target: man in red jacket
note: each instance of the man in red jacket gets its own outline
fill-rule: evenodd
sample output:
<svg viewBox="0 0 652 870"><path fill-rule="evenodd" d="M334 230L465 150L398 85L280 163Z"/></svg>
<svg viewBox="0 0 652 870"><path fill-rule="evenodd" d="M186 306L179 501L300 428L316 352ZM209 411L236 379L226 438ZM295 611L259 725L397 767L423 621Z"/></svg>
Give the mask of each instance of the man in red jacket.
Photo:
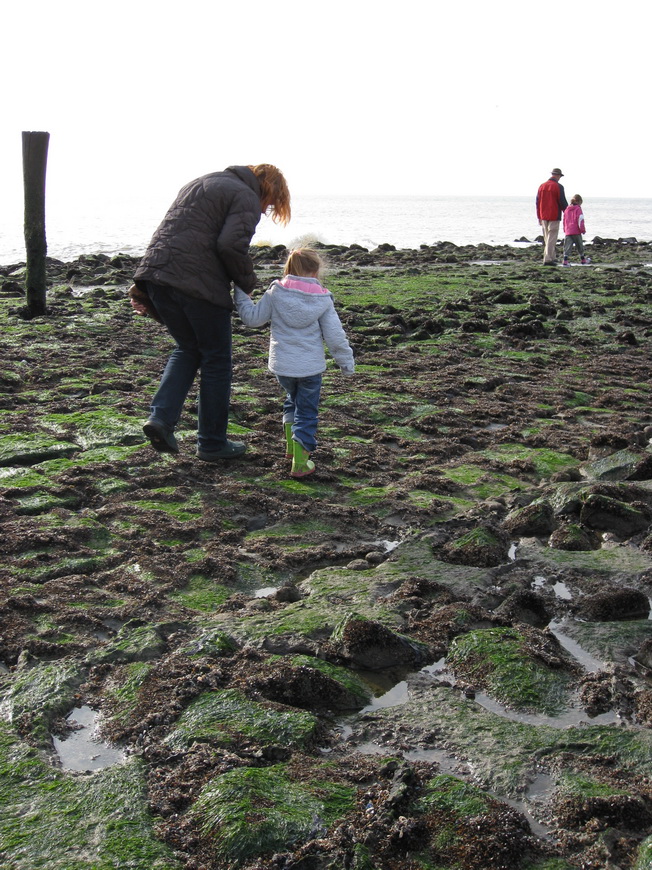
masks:
<svg viewBox="0 0 652 870"><path fill-rule="evenodd" d="M554 168L548 181L539 186L536 199L536 214L543 231L544 241L544 250L543 261L544 265L556 266L556 246L562 213L568 206L563 186L558 182L563 175L559 168Z"/></svg>

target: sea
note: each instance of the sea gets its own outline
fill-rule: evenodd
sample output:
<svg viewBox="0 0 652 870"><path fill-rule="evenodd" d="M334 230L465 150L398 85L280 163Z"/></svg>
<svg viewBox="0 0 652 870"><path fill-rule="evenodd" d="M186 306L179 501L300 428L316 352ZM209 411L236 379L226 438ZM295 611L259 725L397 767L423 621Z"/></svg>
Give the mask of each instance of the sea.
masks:
<svg viewBox="0 0 652 870"><path fill-rule="evenodd" d="M295 247L317 241L327 244L360 245L370 250L386 242L400 248L414 248L446 241L456 244L522 245L531 242L541 233L535 214L533 197L462 196L391 196L297 195L292 202L293 219L287 227L278 227L267 216L261 219L252 243ZM143 253L167 206L147 198L126 200L120 199L82 206L63 203L46 204L46 229L48 256L68 262L83 254L105 253L111 255L120 253L138 256ZM587 229L586 240L590 242L595 237L612 239L625 238L652 241L652 198L586 198L583 207ZM0 265L16 264L25 260L22 212L3 209L0 215Z"/></svg>

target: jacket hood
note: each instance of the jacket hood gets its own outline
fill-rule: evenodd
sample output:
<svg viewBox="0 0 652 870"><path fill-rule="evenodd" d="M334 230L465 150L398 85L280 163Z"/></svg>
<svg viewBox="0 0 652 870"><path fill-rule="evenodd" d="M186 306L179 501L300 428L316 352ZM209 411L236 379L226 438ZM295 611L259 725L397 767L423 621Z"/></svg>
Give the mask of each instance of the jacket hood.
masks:
<svg viewBox="0 0 652 870"><path fill-rule="evenodd" d="M274 298L274 308L275 316L289 327L304 328L316 322L332 306L332 294L321 285L317 279L305 278L299 278L288 275L285 279L273 281L270 289Z"/></svg>
<svg viewBox="0 0 652 870"><path fill-rule="evenodd" d="M257 178L248 166L243 166L233 165L226 168L226 171L230 172L237 176L240 180L253 190L260 199L260 185Z"/></svg>

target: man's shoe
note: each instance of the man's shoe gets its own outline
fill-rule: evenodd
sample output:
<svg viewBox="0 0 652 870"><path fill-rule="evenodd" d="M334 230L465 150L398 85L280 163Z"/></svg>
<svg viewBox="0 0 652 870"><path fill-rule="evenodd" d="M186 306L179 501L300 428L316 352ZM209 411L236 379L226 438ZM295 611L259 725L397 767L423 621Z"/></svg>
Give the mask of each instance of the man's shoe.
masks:
<svg viewBox="0 0 652 870"><path fill-rule="evenodd" d="M542 265L547 266L551 266L555 267L557 266L557 262L555 261L547 261Z"/></svg>
<svg viewBox="0 0 652 870"><path fill-rule="evenodd" d="M197 448L197 456L200 460L208 462L213 462L232 459L242 455L247 450L247 446L244 442L231 441L227 440L226 445L218 451L204 451Z"/></svg>
<svg viewBox="0 0 652 870"><path fill-rule="evenodd" d="M155 420L149 419L143 426L143 432L150 441L152 447L160 452L179 453L179 446L172 430Z"/></svg>

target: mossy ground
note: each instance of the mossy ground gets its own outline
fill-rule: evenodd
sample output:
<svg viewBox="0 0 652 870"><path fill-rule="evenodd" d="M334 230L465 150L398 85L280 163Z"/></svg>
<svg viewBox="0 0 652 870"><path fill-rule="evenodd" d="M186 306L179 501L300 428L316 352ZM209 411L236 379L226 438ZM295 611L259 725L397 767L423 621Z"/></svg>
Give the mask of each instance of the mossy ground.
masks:
<svg viewBox="0 0 652 870"><path fill-rule="evenodd" d="M0 573L0 679L3 767L0 801L0 856L11 870L39 867L124 868L227 867L237 858L246 870L267 866L273 850L297 861L392 870L475 870L469 819L484 819L481 840L518 870L602 869L606 862L599 817L581 833L567 831L551 845L527 837L499 798L522 794L541 769L553 776L558 793L617 801L623 791L645 796L652 773L648 727L526 725L490 713L452 687L408 677L408 701L354 718L352 743L344 741L329 701L345 692L364 708L372 692L360 675L347 669L333 648L333 630L351 611L431 650L432 660L475 645L486 665L485 690L506 703L551 714L568 701L570 688L548 687L516 618L494 624L493 607L543 574L646 586L652 562L641 540L580 554L520 541L514 567L442 562L442 545L501 520L554 475L574 475L596 444L639 447L651 404L652 279L647 268L624 263L582 270L543 270L531 256L492 267L427 258L429 252L388 252L378 269L334 264L327 280L358 360L355 379L343 379L330 365L324 380L316 474L307 481L292 480L284 457L280 389L266 369L268 334L234 324L234 380L230 432L247 440L250 449L239 462L210 465L195 459L196 393L189 395L179 427L180 456L155 454L139 429L171 345L164 329L133 316L124 296L133 265L87 258L78 268L94 270L90 291L77 295L68 290L65 267L54 264L48 316L27 322L19 316L19 300L0 295L3 367L0 376L0 524L5 558ZM80 699L104 712L104 729L137 756L121 766L79 777L53 764L50 735ZM622 667L649 635L649 625L613 621L591 635L592 625L573 624L579 643ZM434 749L455 753L461 767L451 776L422 759L404 771L402 753ZM646 822L634 834L624 831L622 850L631 866L648 866L650 841L638 847ZM255 589L289 585L297 591L257 600ZM378 759L354 750L367 739L388 750ZM553 614L572 618L572 604L547 600Z"/></svg>

